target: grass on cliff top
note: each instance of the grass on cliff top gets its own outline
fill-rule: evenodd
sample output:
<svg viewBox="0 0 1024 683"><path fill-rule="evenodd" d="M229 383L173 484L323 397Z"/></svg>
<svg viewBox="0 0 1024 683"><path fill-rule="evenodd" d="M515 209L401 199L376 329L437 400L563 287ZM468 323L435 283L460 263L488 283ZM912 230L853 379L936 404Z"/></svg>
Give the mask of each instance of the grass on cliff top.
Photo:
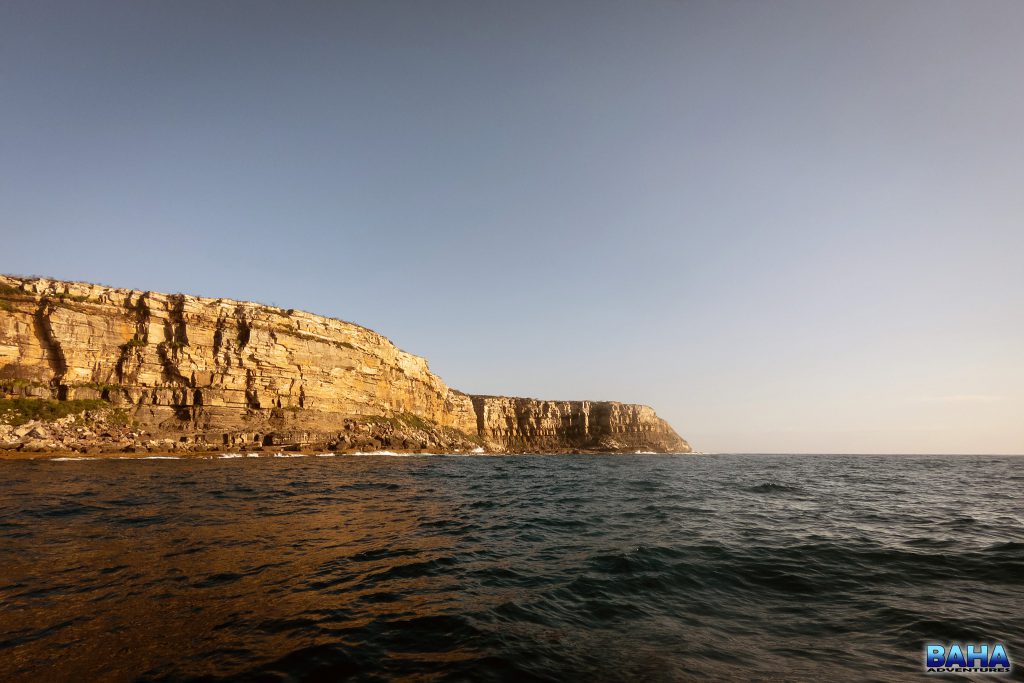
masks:
<svg viewBox="0 0 1024 683"><path fill-rule="evenodd" d="M77 400L63 401L44 399L0 399L0 422L17 426L33 420L46 421L53 421L74 414L78 414L88 410L96 410L110 407L107 402L100 400Z"/></svg>
<svg viewBox="0 0 1024 683"><path fill-rule="evenodd" d="M19 289L0 282L0 296L7 296L17 298L24 294L26 294ZM17 310L15 305L11 302L6 300L0 300L0 310L11 313L15 312Z"/></svg>

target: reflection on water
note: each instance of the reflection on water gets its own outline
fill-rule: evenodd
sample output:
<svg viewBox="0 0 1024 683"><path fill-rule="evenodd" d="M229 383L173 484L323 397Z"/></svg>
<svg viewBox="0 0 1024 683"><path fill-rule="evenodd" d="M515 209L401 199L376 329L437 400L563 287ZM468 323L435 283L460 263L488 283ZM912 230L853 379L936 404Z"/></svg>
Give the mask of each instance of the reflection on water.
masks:
<svg viewBox="0 0 1024 683"><path fill-rule="evenodd" d="M5 462L0 494L0 680L186 680L203 676L309 680L394 678L667 680L764 678L785 670L787 680L828 676L842 680L889 679L918 671L924 639L1004 640L1016 658L1024 657L1024 500L1020 459L799 456L414 458L366 457L149 461ZM984 495L972 489L978 470L988 473ZM946 473L943 489L930 483L936 468Z"/></svg>

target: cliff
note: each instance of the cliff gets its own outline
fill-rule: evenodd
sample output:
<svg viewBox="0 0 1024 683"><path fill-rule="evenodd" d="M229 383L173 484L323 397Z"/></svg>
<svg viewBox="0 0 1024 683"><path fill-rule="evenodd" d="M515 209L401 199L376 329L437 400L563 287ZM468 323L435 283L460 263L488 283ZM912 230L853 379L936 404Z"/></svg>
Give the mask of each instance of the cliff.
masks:
<svg viewBox="0 0 1024 683"><path fill-rule="evenodd" d="M498 444L504 450L518 452L540 452L570 449L594 449L612 452L621 451L690 452L690 446L648 406L613 402L555 401L493 396L472 396L477 423L477 433L491 444Z"/></svg>
<svg viewBox="0 0 1024 683"><path fill-rule="evenodd" d="M80 405L96 418L97 406L113 409L131 429L117 437L124 448L201 448L233 446L368 448L558 452L574 450L689 452L689 446L648 407L607 402L563 402L467 395L450 388L429 370L426 360L402 351L385 337L357 325L296 310L283 310L255 303L148 292L45 279L0 276L0 388L7 396L64 402L64 412Z"/></svg>

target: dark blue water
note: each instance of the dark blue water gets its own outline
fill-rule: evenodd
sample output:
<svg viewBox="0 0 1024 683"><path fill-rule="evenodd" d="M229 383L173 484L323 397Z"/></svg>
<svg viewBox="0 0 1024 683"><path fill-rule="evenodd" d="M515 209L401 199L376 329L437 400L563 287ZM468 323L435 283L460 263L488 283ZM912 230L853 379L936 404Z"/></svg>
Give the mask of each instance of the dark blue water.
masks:
<svg viewBox="0 0 1024 683"><path fill-rule="evenodd" d="M752 456L346 457L333 458L31 462L0 462L0 681L373 680L906 680L922 678L923 643L934 640L1004 641L1019 677L1024 665L1024 457Z"/></svg>

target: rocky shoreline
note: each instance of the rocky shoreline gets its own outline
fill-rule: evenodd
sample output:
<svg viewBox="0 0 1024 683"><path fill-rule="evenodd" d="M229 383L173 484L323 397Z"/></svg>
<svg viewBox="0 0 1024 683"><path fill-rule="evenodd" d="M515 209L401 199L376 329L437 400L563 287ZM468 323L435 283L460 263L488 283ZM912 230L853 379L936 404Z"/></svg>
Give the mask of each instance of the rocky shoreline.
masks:
<svg viewBox="0 0 1024 683"><path fill-rule="evenodd" d="M244 453L217 451L196 451L186 452L174 451L116 452L87 454L76 451L58 451L39 453L19 451L0 451L0 460L21 461L32 460L63 461L138 460L193 460L312 457L345 457L386 456L462 457L491 455L509 457L514 457L515 454L467 453L438 453L418 451L335 452L331 451L256 451Z"/></svg>
<svg viewBox="0 0 1024 683"><path fill-rule="evenodd" d="M479 443L454 432L425 424L415 427L403 423L400 419L341 420L341 432L317 438L287 439L292 433L284 432L279 439L274 432L265 437L267 443L224 438L209 438L204 434L190 434L174 437L149 431L120 409L100 408L69 415L53 420L30 420L17 425L0 423L0 456L16 454L142 455L149 454L207 454L239 449L249 452L332 452L342 454L384 450L407 452L478 452L482 448ZM4 419L4 412L0 409L0 420Z"/></svg>
<svg viewBox="0 0 1024 683"><path fill-rule="evenodd" d="M591 449L516 451L488 451L476 441L449 433L402 428L386 422L362 423L350 422L351 434L315 443L294 443L273 445L247 444L240 448L187 437L161 438L125 420L122 413L109 410L98 410L48 421L32 420L16 426L0 422L0 459L105 458L142 458L160 456L183 458L223 457L225 453L237 453L239 457L296 457L302 455L370 455L383 454L406 455L513 455L521 452L548 455L566 454L635 453L618 443Z"/></svg>

